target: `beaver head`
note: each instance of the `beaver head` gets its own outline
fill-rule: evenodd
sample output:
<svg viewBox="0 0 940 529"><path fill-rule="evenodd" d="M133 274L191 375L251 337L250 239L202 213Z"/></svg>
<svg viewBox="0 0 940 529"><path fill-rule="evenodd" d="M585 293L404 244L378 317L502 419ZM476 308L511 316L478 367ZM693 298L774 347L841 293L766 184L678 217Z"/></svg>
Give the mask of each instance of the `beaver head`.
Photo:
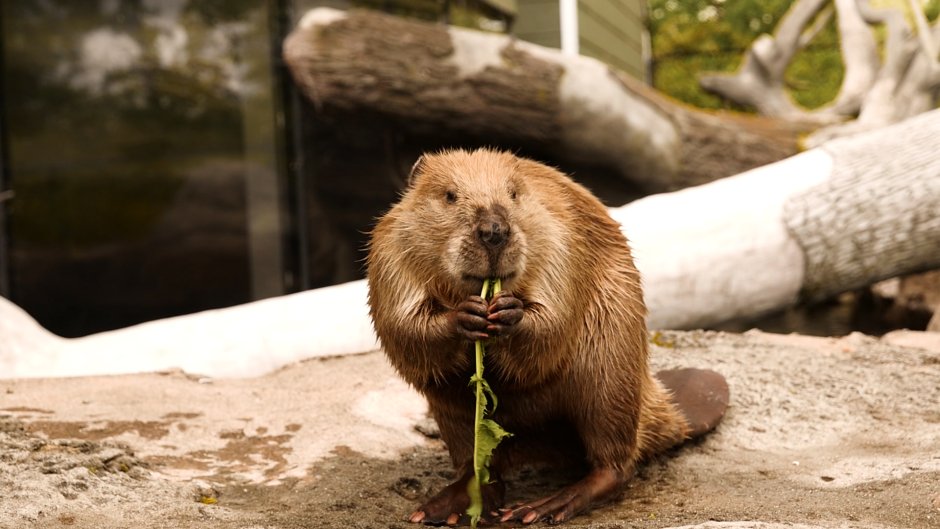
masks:
<svg viewBox="0 0 940 529"><path fill-rule="evenodd" d="M411 254L411 262L422 270L426 277L444 274L440 279L466 294L479 291L485 278L499 278L508 290L514 280L524 274L527 264L528 224L526 198L526 183L519 171L518 159L510 154L486 150L470 151L450 151L422 156L412 170L408 188L399 206L399 235L406 240L404 246Z"/></svg>

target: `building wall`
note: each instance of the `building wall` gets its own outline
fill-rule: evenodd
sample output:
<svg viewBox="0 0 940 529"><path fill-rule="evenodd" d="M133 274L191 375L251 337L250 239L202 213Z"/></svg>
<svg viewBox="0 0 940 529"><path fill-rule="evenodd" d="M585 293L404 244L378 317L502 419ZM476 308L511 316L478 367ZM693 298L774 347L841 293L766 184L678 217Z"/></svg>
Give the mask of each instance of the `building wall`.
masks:
<svg viewBox="0 0 940 529"><path fill-rule="evenodd" d="M647 80L643 52L643 44L645 29L645 4L643 0L580 0L578 4L580 49L581 54L599 59L640 79ZM544 46L560 48L559 11L559 0L518 0L518 12L513 32L518 38Z"/></svg>
<svg viewBox="0 0 940 529"><path fill-rule="evenodd" d="M513 28L513 33L520 39L547 47L560 48L559 11L559 0L518 0L518 11Z"/></svg>

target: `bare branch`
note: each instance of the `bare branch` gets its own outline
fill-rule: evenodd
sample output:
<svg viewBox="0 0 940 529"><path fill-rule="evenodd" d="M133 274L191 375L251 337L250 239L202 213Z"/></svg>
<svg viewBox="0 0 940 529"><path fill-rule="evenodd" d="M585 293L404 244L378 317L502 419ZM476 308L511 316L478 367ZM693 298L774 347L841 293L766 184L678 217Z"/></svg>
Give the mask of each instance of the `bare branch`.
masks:
<svg viewBox="0 0 940 529"><path fill-rule="evenodd" d="M842 84L837 97L831 106L820 111L842 116L853 116L858 114L865 96L875 82L880 64L876 41L870 28L862 18L855 0L833 0L837 15L837 25L840 37L840 49L845 69Z"/></svg>
<svg viewBox="0 0 940 529"><path fill-rule="evenodd" d="M857 9L864 20L872 24L884 24L887 30L885 49L885 59L877 78L863 100L859 117L855 121L818 130L804 141L807 146L816 146L834 137L850 135L894 123L934 108L937 87L930 83L936 69L935 60L928 58L926 53L917 53L921 48L913 34L903 12L898 9L873 9L866 0L856 0Z"/></svg>
<svg viewBox="0 0 940 529"><path fill-rule="evenodd" d="M700 76L700 85L705 89L735 102L753 107L760 113L764 115L797 119L810 119L811 115L798 107L789 99L784 87L784 75L787 67L800 47L803 30L823 8L829 0L796 0L778 24L773 37L766 35L758 37L747 52L743 64L735 74L713 74Z"/></svg>
<svg viewBox="0 0 940 529"><path fill-rule="evenodd" d="M878 84L888 84L883 89L892 93L903 77L916 51L916 46L911 39L911 32L903 13L896 9L873 9L867 0L856 0L859 12L865 21L871 24L884 24L887 29L887 36L885 46L885 61L879 76Z"/></svg>
<svg viewBox="0 0 940 529"><path fill-rule="evenodd" d="M781 20L774 34L776 62L775 67L781 76L800 47L800 41L803 30L828 2L828 0L798 0L791 7Z"/></svg>
<svg viewBox="0 0 940 529"><path fill-rule="evenodd" d="M826 6L819 16L816 17L811 26L802 33L798 42L799 49L805 48L825 27L827 23L831 20L834 12L834 8L832 5Z"/></svg>
<svg viewBox="0 0 940 529"><path fill-rule="evenodd" d="M917 28L918 37L925 52L932 61L936 61L938 54L936 46L932 38L924 12L918 4L916 0L908 0L909 5Z"/></svg>

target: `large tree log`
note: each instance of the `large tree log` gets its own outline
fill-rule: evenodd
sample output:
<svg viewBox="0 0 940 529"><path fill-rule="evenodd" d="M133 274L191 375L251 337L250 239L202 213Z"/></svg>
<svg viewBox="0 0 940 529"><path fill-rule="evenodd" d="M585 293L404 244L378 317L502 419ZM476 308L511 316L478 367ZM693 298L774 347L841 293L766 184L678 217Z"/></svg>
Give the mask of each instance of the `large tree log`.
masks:
<svg viewBox="0 0 940 529"><path fill-rule="evenodd" d="M802 298L816 299L903 274L940 267L940 155L934 139L940 134L940 111L934 111L894 126L830 143L823 147L737 176L682 191L652 196L611 211L631 241L641 274L652 328L694 328L789 306ZM368 315L364 280L225 309L159 321L70 341L52 336L11 303L0 297L0 378L121 373L177 368L212 376L253 376L303 358L371 350L377 347Z"/></svg>
<svg viewBox="0 0 940 529"><path fill-rule="evenodd" d="M273 371L289 363L307 358L365 352L379 348L366 310L364 280L262 300L232 307L154 321L79 338L65 339L49 333L24 311L0 296L0 378L78 376L101 374L120 374L181 369L188 373L217 377L251 377Z"/></svg>
<svg viewBox="0 0 940 529"><path fill-rule="evenodd" d="M471 142L544 153L555 161L614 168L624 178L655 191L670 190L727 176L797 153L797 136L807 128L765 119L698 112L672 102L643 85L593 59L569 55L504 36L399 18L368 11L341 12L323 8L310 11L284 44L285 59L303 93L322 111L379 116L403 130L435 137L449 134Z"/></svg>
<svg viewBox="0 0 940 529"><path fill-rule="evenodd" d="M934 111L893 126L852 137L833 141L819 148L737 176L674 193L651 196L612 211L633 243L637 265L643 275L651 327L696 327L783 308L803 299L817 300L874 283L882 279L940 267L940 154L935 147L940 128L940 111Z"/></svg>
<svg viewBox="0 0 940 529"><path fill-rule="evenodd" d="M429 131L457 131L477 137L491 137L495 140L554 145L570 158L604 162L619 169L628 178L655 188L663 187L658 183L677 173L679 138L674 124L666 113L629 91L597 60L562 55L509 37L420 22L367 11L344 12L323 8L310 11L284 43L284 56L299 85L314 103L343 109L378 113Z"/></svg>

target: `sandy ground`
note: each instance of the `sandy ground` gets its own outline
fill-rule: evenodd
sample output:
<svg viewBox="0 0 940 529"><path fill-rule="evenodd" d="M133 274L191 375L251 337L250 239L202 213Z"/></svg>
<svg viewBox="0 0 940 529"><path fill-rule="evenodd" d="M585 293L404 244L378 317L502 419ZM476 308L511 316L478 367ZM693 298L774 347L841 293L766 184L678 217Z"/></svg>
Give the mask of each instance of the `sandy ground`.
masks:
<svg viewBox="0 0 940 529"><path fill-rule="evenodd" d="M380 353L305 361L260 378L211 380L179 372L71 379L0 380L0 528L32 527L161 528L410 528L402 519L420 500L447 483L451 474L445 450L426 420L424 401L398 380ZM697 366L714 368L728 377L733 403L723 424L709 438L645 465L621 500L565 524L599 529L684 527L781 529L838 528L940 528L940 339L937 334L906 333L879 340L858 335L837 339L747 333L743 335L694 332L663 334L654 350L655 367ZM540 495L572 476L528 468L510 482L510 500Z"/></svg>

